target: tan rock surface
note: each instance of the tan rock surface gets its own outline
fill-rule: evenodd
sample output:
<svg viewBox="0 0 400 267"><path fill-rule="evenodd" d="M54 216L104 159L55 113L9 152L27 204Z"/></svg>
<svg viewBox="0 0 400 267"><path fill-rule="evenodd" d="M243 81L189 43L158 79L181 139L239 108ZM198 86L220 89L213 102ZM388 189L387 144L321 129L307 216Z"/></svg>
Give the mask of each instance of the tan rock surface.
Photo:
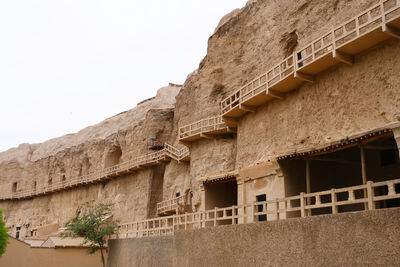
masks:
<svg viewBox="0 0 400 267"><path fill-rule="evenodd" d="M390 41L377 48L357 57L354 66L341 65L320 75L313 85L305 85L286 95L285 99L271 102L259 108L256 112L240 118L237 137L233 136L211 140L205 139L190 144L191 159L190 163L172 161L165 166L165 170L150 168L125 177L118 178L104 185L95 185L24 201L2 203L9 224L14 225L22 220L25 224L63 222L71 215L79 204L91 198L115 203L116 218L126 221L154 216L154 204L161 199L169 199L179 192L193 191L195 204L199 202L197 179L202 175L232 170L272 159L277 151L303 148L342 138L351 133L365 131L392 121L400 120L399 65L400 46L398 41ZM376 3L376 0L341 0L327 1L259 0L249 2L241 9L235 10L223 18L208 41L208 52L196 71L189 75L181 91L176 87L161 90L156 98L140 105L135 109L110 118L99 124L85 129L76 134L35 145L24 145L0 154L0 180L4 186L1 190L10 190L12 181L17 181L20 186L31 186L34 178L39 183L46 183L50 178L55 180L81 174L131 158L147 151L146 144L149 137L153 136L176 145L178 127L219 114L220 101L244 84L272 67L289 54L307 44L313 39Z"/></svg>
<svg viewBox="0 0 400 267"><path fill-rule="evenodd" d="M147 147L150 137L155 137L166 142L170 137L173 119L173 110L176 94L181 90L179 86L171 85L160 89L156 97L140 103L137 107L112 117L98 124L86 128L77 133L50 140L41 144L24 144L0 154L0 192L9 193L13 182L18 182L17 190L32 189L34 181L38 185L47 184L49 180L54 182L86 174L91 172L150 152ZM29 227L53 223L63 223L73 215L79 205L86 201L93 199L105 202L114 203L114 215L122 221L146 218L150 210L151 182L154 177L153 169L149 168L101 185L93 185L36 198L32 200L1 202L8 225L24 225Z"/></svg>

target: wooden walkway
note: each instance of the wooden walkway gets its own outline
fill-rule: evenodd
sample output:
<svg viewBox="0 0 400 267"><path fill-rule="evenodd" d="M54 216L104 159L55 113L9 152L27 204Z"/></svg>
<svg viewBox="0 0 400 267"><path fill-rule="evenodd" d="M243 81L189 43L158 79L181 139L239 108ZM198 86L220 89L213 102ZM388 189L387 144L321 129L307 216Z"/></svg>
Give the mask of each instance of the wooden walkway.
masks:
<svg viewBox="0 0 400 267"><path fill-rule="evenodd" d="M235 91L220 102L220 116L216 117L218 121L212 122L216 118L206 119L181 127L179 133L179 140L189 142L219 134L226 134L228 126L235 126L238 118L249 112L256 112L257 107L275 99L283 99L286 93L296 89L305 82L313 82L316 75L339 63L343 63L351 65L354 63L354 56L392 37L400 38L400 0L384 0L321 36L283 60L267 71ZM212 123L206 123L209 119Z"/></svg>
<svg viewBox="0 0 400 267"><path fill-rule="evenodd" d="M0 196L0 200L27 199L37 196L44 195L85 185L103 182L122 175L132 173L140 169L170 161L172 159L178 161L190 161L190 156L189 149L185 147L179 149L169 144L165 143L164 148L156 152L140 156L135 158L110 167L97 171L91 173L87 175L80 176L49 184L45 184L37 186L34 188L22 191L12 192Z"/></svg>
<svg viewBox="0 0 400 267"><path fill-rule="evenodd" d="M182 141L190 142L198 140L202 138L213 138L217 135L221 135L231 133L236 133L236 123L232 124L226 123L228 122L223 121L222 116L216 116L218 117L213 117L200 120L188 125L179 128L179 140Z"/></svg>

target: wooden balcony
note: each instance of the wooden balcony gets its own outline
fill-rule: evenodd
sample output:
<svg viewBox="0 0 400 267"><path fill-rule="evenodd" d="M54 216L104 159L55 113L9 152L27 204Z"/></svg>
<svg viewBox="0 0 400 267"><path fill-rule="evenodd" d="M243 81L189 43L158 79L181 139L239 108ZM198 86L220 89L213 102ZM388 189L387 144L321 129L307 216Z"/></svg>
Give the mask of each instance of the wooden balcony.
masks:
<svg viewBox="0 0 400 267"><path fill-rule="evenodd" d="M140 169L170 161L172 159L179 161L186 161L190 160L190 155L188 147L177 148L166 143L165 142L164 149L151 153L137 157L132 159L110 167L90 173L90 174L68 179L49 184L40 185L35 188L16 192L11 192L7 194L0 195L0 200L27 199L40 195L44 195L60 191L67 190L72 188L89 184L101 183L119 176L135 172Z"/></svg>
<svg viewBox="0 0 400 267"><path fill-rule="evenodd" d="M296 89L304 82L313 82L314 76L341 62L350 65L354 63L354 55L358 54L392 37L400 38L400 0L385 0L363 12L327 33L323 35L277 64L268 71L237 90L221 102L221 113L224 118L237 118L242 116L248 112L255 112L257 107L262 105L274 99L282 99L286 93Z"/></svg>
<svg viewBox="0 0 400 267"><path fill-rule="evenodd" d="M179 208L181 207L183 208L185 204L186 195L184 195L175 198L163 201L159 203L157 203L157 214L160 216L170 215L174 214L178 214Z"/></svg>
<svg viewBox="0 0 400 267"><path fill-rule="evenodd" d="M236 133L236 125L232 124L228 125L225 121L223 121L221 116L214 117L207 118L179 128L179 141L192 142L198 140L202 138L214 138L219 135L224 135L230 133Z"/></svg>

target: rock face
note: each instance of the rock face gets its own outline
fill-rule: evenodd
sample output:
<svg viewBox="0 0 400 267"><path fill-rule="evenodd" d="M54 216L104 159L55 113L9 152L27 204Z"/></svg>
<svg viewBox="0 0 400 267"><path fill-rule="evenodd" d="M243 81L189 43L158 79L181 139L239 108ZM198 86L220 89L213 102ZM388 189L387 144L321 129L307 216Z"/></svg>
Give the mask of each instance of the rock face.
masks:
<svg viewBox="0 0 400 267"><path fill-rule="evenodd" d="M216 139L204 139L190 144L191 161L187 163L174 161L111 180L107 183L88 186L21 201L5 201L1 202L8 226L23 225L27 228L46 223L63 223L73 215L78 205L91 199L114 203L114 216L122 222L156 216L155 206L157 202L172 198L178 193L193 192L192 209L197 209L200 204L198 178L203 175L240 169L242 167L272 160L280 151L293 150L319 145L343 138L352 133L363 131L391 122L400 120L400 77L400 42L391 40L357 57L355 66L340 65L319 75L313 84L302 85L299 89L285 95L285 99L273 101L259 108L256 113L247 114L239 120L237 135L229 135ZM245 7L235 10L223 18L208 41L208 52L196 71L189 75L182 88L177 86L171 86L160 89L156 97L141 104L133 109L110 118L99 124L84 129L78 133L50 140L42 144L25 144L0 154L0 172L1 192L10 192L13 182L17 182L18 189L29 187L35 181L39 184L88 173L96 169L110 166L148 152L146 145L150 136L177 145L179 127L220 113L220 102L235 90L272 67L293 52L329 30L379 1L367 0L337 0L333 1L303 0L298 1L288 0L251 0Z"/></svg>
<svg viewBox="0 0 400 267"><path fill-rule="evenodd" d="M39 185L71 178L89 173L130 159L139 155L149 153L147 146L151 137L166 141L170 140L173 124L173 110L176 96L180 90L181 86L172 85L159 89L156 97L142 102L137 107L107 119L100 123L86 128L77 133L50 140L41 144L23 144L16 148L0 153L0 171L1 193L10 192L13 183L17 183L17 191L32 188L33 183ZM63 223L73 215L80 204L91 199L114 203L114 214L122 220L145 219L150 214L155 215L154 204L150 212L151 203L155 196L150 194L152 182L162 179L163 171L163 166L144 170L101 185L95 185L35 198L31 200L5 202L1 203L8 225L16 225L35 226L58 222ZM162 194L156 194L156 201L162 200ZM128 213L133 216L122 215ZM132 205L124 205L130 202ZM163 188L161 183L158 187Z"/></svg>

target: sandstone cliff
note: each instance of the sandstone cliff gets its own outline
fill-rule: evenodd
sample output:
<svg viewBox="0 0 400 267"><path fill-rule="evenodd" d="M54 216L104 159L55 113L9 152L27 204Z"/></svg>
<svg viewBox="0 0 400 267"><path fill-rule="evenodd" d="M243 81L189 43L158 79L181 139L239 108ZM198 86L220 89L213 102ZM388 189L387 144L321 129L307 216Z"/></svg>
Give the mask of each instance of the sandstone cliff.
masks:
<svg viewBox="0 0 400 267"><path fill-rule="evenodd" d="M187 163L173 161L113 180L106 184L94 185L24 201L9 201L1 203L9 225L26 224L63 223L84 200L95 199L115 203L115 216L123 222L155 216L155 202L171 198L177 193L193 191L193 209L199 206L198 179L201 175L234 170L263 161L271 160L278 151L302 148L321 144L342 138L354 132L364 131L400 119L399 74L400 46L398 42L391 40L366 54L357 55L355 66L338 66L320 75L312 85L307 84L286 95L284 100L277 100L260 107L256 113L245 115L239 122L237 135L229 135L213 139L204 139L190 144L191 162ZM109 166L147 151L146 144L150 136L178 145L178 128L195 121L219 114L220 101L241 86L272 67L291 53L333 28L379 1L373 0L333 0L329 1L307 0L251 0L245 7L235 10L223 18L208 41L207 55L200 63L198 69L189 75L182 88L169 87L160 91L156 98L141 104L137 108L108 119L102 123L85 129L77 134L51 140L42 144L24 145L0 154L0 182L5 186L3 190L10 190L12 181L18 181L18 187L30 186L32 182L45 183L50 179L58 179L86 173L94 169Z"/></svg>

